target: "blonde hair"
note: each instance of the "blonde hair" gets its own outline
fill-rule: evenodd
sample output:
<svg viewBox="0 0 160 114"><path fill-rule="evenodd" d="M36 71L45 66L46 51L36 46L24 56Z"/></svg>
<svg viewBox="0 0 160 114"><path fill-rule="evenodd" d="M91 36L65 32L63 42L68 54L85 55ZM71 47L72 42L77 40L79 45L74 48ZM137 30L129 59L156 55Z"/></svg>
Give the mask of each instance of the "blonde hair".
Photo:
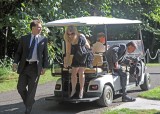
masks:
<svg viewBox="0 0 160 114"><path fill-rule="evenodd" d="M78 31L76 27L72 25L71 25L67 27L65 31L64 38L64 40L70 42L69 38L70 40L70 38L68 36L67 32L68 34L68 32L72 32L78 35Z"/></svg>

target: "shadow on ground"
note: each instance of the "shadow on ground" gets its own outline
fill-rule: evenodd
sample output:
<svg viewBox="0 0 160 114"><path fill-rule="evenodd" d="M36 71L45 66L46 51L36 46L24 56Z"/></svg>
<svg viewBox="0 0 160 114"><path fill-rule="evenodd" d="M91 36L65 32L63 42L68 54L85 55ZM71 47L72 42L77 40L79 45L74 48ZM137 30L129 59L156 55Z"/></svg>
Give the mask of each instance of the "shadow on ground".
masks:
<svg viewBox="0 0 160 114"><path fill-rule="evenodd" d="M45 101L44 98L43 98L36 100L36 101L33 107L32 112L31 114L74 114L87 111L90 110L90 112L95 114L96 111L102 109L102 107L99 107L95 102L87 103L76 103L78 104L72 103L58 103L54 101ZM25 108L22 102L19 103L6 105L4 105L0 106L0 114L24 114Z"/></svg>

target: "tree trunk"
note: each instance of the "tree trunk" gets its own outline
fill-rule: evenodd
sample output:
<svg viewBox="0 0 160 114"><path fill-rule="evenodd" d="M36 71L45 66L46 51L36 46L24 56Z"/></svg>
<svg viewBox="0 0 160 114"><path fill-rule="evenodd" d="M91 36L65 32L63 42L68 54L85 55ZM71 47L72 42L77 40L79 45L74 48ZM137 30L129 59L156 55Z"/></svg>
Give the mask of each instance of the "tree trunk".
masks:
<svg viewBox="0 0 160 114"><path fill-rule="evenodd" d="M8 38L7 40L8 32L8 27L6 27L5 36L5 48L4 55L7 55L7 46Z"/></svg>

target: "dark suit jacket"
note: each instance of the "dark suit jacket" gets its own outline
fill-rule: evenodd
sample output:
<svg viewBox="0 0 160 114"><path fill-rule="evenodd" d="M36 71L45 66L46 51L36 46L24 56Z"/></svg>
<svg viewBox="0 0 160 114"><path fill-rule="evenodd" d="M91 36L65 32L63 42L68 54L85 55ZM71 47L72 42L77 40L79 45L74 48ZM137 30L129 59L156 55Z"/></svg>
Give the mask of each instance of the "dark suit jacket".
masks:
<svg viewBox="0 0 160 114"><path fill-rule="evenodd" d="M25 66L26 62L26 58L27 58L29 52L29 48L31 36L31 34L27 34L29 35L22 36L20 39L19 45L17 51L15 55L14 62L15 63L19 64L18 65L18 68L17 73L20 74L23 70ZM40 76L41 69L43 68L47 68L48 66L48 53L47 42L47 38L45 38L42 36L41 36L38 38L39 40L37 47L37 56L39 61L37 65L38 65L38 73Z"/></svg>
<svg viewBox="0 0 160 114"><path fill-rule="evenodd" d="M114 64L117 62L121 63L123 61L125 53L126 53L126 45L125 44L121 44L119 45L114 45L107 50L106 55L107 60L109 65L109 69L112 70L114 68Z"/></svg>

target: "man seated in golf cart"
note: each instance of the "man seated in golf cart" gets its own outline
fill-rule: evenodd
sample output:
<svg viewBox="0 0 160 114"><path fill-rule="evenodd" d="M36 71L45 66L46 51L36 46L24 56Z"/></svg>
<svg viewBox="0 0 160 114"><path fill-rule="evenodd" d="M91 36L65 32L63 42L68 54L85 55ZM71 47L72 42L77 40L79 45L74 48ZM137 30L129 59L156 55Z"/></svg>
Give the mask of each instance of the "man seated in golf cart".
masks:
<svg viewBox="0 0 160 114"><path fill-rule="evenodd" d="M122 89L122 102L131 102L137 100L133 98L132 98L128 96L127 97L126 87L127 79L127 75L125 71L123 71L121 65L125 65L124 66L131 64L129 63L133 61L130 60L125 58L125 55L128 53L132 53L136 50L137 46L134 42L130 41L132 42L127 43L126 45L124 44L120 44L111 46L107 51L106 53L106 57L109 65L109 69L111 72L115 72L118 73L118 74L120 77Z"/></svg>
<svg viewBox="0 0 160 114"><path fill-rule="evenodd" d="M105 40L106 37L104 33L102 32L100 33L98 33L97 38L98 36L96 43L94 43L92 49L94 53L104 53L106 49L104 48L106 47L105 44L106 40L105 42L106 38Z"/></svg>

